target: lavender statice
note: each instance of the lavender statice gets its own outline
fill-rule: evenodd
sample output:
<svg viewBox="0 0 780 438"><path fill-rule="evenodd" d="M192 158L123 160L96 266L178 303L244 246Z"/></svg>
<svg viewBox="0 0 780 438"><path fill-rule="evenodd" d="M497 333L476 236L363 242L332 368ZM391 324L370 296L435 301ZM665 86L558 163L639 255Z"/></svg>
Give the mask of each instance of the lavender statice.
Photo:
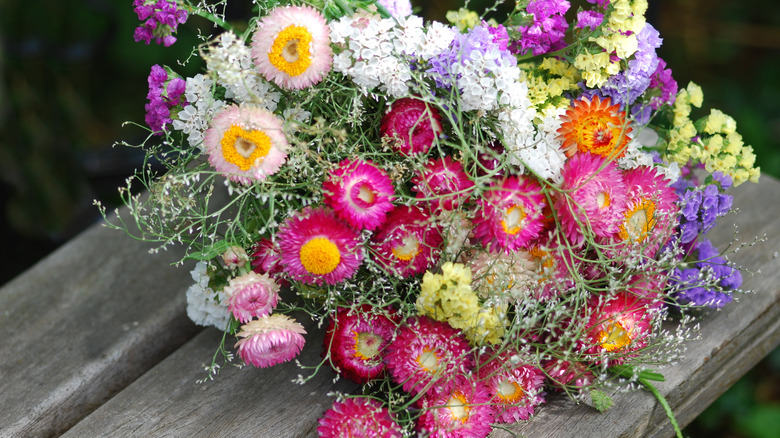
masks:
<svg viewBox="0 0 780 438"><path fill-rule="evenodd" d="M611 98L613 103L621 104L622 108L630 107L647 89L650 85L652 76L657 70L659 60L655 50L660 47L662 43L659 32L647 22L637 36L638 47L633 58L628 63L628 68L616 75L612 76L601 89L603 94Z"/></svg>
<svg viewBox="0 0 780 438"><path fill-rule="evenodd" d="M692 263L690 268L676 269L672 272L671 283L677 290L675 297L681 304L692 304L696 306L705 306L713 308L720 308L732 301L731 292L739 288L742 282L742 277L740 271L730 266L728 262L712 244L709 240L702 240L695 245L693 253L697 261Z"/></svg>
<svg viewBox="0 0 780 438"><path fill-rule="evenodd" d="M713 174L714 182L702 188L689 189L681 193L681 214L679 227L680 231L680 240L682 244L689 244L695 240L699 234L704 234L714 226L717 219L730 211L733 203L733 196L721 192L731 186L731 178L727 175L723 175L720 171Z"/></svg>
<svg viewBox="0 0 780 438"><path fill-rule="evenodd" d="M649 87L651 91L650 107L655 110L666 104L673 105L677 94L678 88L677 82L673 79L671 69L666 69L666 64L664 60L659 57L656 70L651 77L651 81Z"/></svg>
<svg viewBox="0 0 780 438"><path fill-rule="evenodd" d="M178 77L170 78L168 72L162 67L158 65L154 65L151 69L148 79L149 89L147 96L148 102L145 106L146 113L145 120L147 124L156 135L161 135L164 130L166 125L172 122L171 114L171 110L178 107L182 107L186 105L186 100L184 95L186 87L186 83L183 79Z"/></svg>
<svg viewBox="0 0 780 438"><path fill-rule="evenodd" d="M134 38L135 42L144 41L148 46L153 38L156 44L161 44L167 47L175 43L176 39L173 35L177 30L178 25L186 22L188 15L186 10L180 9L175 1L167 0L134 0L133 5L138 18L143 24L135 29Z"/></svg>
<svg viewBox="0 0 780 438"><path fill-rule="evenodd" d="M510 50L514 53L522 55L530 54L539 55L559 50L565 47L564 37L569 25L564 16L570 7L569 0L532 0L528 5L526 11L533 16L533 23L528 26L519 26L518 30L521 34L521 38L510 46Z"/></svg>

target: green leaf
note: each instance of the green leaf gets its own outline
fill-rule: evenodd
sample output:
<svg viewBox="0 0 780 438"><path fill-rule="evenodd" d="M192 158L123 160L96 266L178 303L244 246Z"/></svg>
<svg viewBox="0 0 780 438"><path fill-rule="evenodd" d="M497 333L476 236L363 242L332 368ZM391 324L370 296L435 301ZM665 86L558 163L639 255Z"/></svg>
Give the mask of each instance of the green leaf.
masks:
<svg viewBox="0 0 780 438"><path fill-rule="evenodd" d="M594 406L599 412L604 413L614 405L614 400L607 394L599 390L590 390L590 396Z"/></svg>
<svg viewBox="0 0 780 438"><path fill-rule="evenodd" d="M235 245L227 241L223 240L217 242L209 247L205 248L203 251L195 252L188 254L184 259L190 259L202 261L203 260L210 260L221 255L227 251L231 247Z"/></svg>

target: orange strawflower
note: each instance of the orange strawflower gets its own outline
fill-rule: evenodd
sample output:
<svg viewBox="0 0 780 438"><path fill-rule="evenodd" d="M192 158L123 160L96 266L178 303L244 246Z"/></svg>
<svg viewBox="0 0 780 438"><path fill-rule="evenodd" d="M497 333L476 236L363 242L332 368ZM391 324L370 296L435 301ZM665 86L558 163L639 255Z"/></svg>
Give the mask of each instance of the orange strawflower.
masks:
<svg viewBox="0 0 780 438"><path fill-rule="evenodd" d="M628 126L624 111L619 111L619 104L611 105L610 97L602 100L598 96L594 96L592 100L585 97L573 102L567 111L562 117L563 122L558 131L564 141L562 147L566 155L570 157L578 151L583 152L588 152L608 158L621 158L625 153L627 144L629 140L628 134L633 130Z"/></svg>

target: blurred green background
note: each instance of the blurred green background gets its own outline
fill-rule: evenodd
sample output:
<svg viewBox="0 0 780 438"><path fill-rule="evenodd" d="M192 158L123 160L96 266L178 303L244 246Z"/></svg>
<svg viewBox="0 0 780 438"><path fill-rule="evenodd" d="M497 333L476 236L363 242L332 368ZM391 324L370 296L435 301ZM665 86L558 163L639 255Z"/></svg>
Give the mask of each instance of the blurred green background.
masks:
<svg viewBox="0 0 780 438"><path fill-rule="evenodd" d="M6 282L99 218L91 200L98 199L110 205L117 203L116 189L142 160L137 150L112 146L117 139L138 142L145 132L134 126L121 127L124 121L143 122L149 68L154 64L168 64L185 76L194 74L201 68L197 61L180 68L178 61L186 59L200 29L208 25L194 17L179 28L177 44L169 48L132 42L133 29L139 24L130 0L94 0L72 1L42 0L0 0L0 209L0 237L5 255L0 266L0 284ZM747 144L753 145L764 175L780 176L780 3L776 0L649 0L648 20L659 30L665 42L660 51L681 87L692 80L703 86L706 107L718 108L735 118ZM690 437L780 438L780 352L778 348L721 397L685 431ZM457 5L450 0L422 1L414 2L426 18L443 20L444 13Z"/></svg>

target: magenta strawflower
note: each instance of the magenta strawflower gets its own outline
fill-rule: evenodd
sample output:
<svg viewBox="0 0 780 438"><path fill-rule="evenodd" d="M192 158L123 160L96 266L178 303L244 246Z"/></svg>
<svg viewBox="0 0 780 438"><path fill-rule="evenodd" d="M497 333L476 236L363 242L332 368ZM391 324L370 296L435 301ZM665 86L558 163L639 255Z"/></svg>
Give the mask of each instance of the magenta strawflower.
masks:
<svg viewBox="0 0 780 438"><path fill-rule="evenodd" d="M238 322L245 323L256 317L261 318L269 315L277 305L279 298L279 285L267 275L261 275L254 272L249 273L230 279L229 284L223 290L228 298L228 308Z"/></svg>
<svg viewBox="0 0 780 438"><path fill-rule="evenodd" d="M263 180L268 176L277 172L286 159L289 145L284 133L281 120L272 113L264 109L248 105L237 106L233 105L223 110L212 119L212 126L204 133L204 141L210 164L229 179L242 184L250 184L256 180Z"/></svg>
<svg viewBox="0 0 780 438"><path fill-rule="evenodd" d="M577 152L563 166L561 192L555 202L555 208L559 216L562 228L570 242L575 245L581 244L584 238L583 229L588 226L595 236L608 237L617 232L624 216L626 200L626 188L623 182L621 173L614 161L610 161L601 156L583 152Z"/></svg>
<svg viewBox="0 0 780 438"><path fill-rule="evenodd" d="M386 173L371 163L357 159L357 160L343 160L323 184L323 192L326 203L331 206L339 217L355 228L373 230L383 223L389 211L393 209L394 189L391 179Z"/></svg>
<svg viewBox="0 0 780 438"><path fill-rule="evenodd" d="M651 324L652 316L650 312L655 306L652 302L624 292L609 298L594 296L583 313L583 319L587 321L585 328L587 332L585 346L590 354L597 356L601 354L609 354L612 365L622 363L628 353L642 348L647 345L647 338L651 332Z"/></svg>
<svg viewBox="0 0 780 438"><path fill-rule="evenodd" d="M617 232L607 243L611 245L616 245L615 250L619 253L623 253L632 248L639 246L647 257L654 257L658 249L665 244L673 233L678 221L676 200L678 199L675 191L661 173L650 167L642 166L624 172L623 177L627 190L626 207Z"/></svg>
<svg viewBox="0 0 780 438"><path fill-rule="evenodd" d="M544 402L544 372L536 365L519 362L514 362L510 359L514 353L506 349L501 354L489 351L482 355L484 362L480 365L478 375L479 379L486 384L491 396L491 402L495 404L496 418L499 422L512 423L522 420L528 420L534 413L534 408Z"/></svg>
<svg viewBox="0 0 780 438"><path fill-rule="evenodd" d="M491 403L491 395L486 385L479 381L469 379L464 376L458 376L453 379L453 383L446 389L429 391L417 404L423 411L417 421L417 429L425 436L440 438L483 438L488 436L492 430L491 425L496 413L495 408Z"/></svg>
<svg viewBox="0 0 780 438"><path fill-rule="evenodd" d="M251 255L252 259L251 264L254 272L261 274L268 274L274 277L283 272L283 268L281 264L281 258L278 246L271 239L263 238L253 246Z"/></svg>
<svg viewBox="0 0 780 438"><path fill-rule="evenodd" d="M546 202L539 183L532 179L524 176L511 176L499 182L493 182L490 187L478 201L478 211L475 220L474 235L486 248L512 251L523 247L527 248L532 241L538 238L545 226L545 222L543 212Z"/></svg>
<svg viewBox="0 0 780 438"><path fill-rule="evenodd" d="M280 262L287 274L294 279L309 284L337 284L350 277L358 270L364 258L359 232L337 218L330 209L306 207L303 211L288 219L279 227L276 237L278 244L281 258Z"/></svg>
<svg viewBox="0 0 780 438"><path fill-rule="evenodd" d="M428 152L436 139L442 132L441 117L436 109L421 100L413 98L401 98L392 103L390 110L382 117L380 131L383 138L388 138L392 147L404 155L411 155Z"/></svg>
<svg viewBox="0 0 780 438"><path fill-rule="evenodd" d="M401 428L393 419L388 409L377 400L365 397L353 397L340 401L336 401L318 422L317 430L319 438L401 438L403 434Z"/></svg>
<svg viewBox="0 0 780 438"><path fill-rule="evenodd" d="M398 329L395 338L385 350L385 360L387 369L394 382L403 386L404 391L414 394L427 391L429 385L435 386L438 391L446 391L453 382L455 376L469 371L473 365L472 360L468 353L470 349L468 343L461 333L444 322L436 321L425 316L411 317Z"/></svg>
<svg viewBox="0 0 780 438"><path fill-rule="evenodd" d="M440 230L431 220L429 216L416 207L406 206L397 206L388 215L386 222L376 230L376 233L372 236L370 244L376 255L376 261L386 270L402 277L406 277L422 273L436 262L440 255L443 240Z"/></svg>
<svg viewBox="0 0 780 438"><path fill-rule="evenodd" d="M384 350L393 336L397 323L383 314L371 313L371 305L362 305L358 309L340 308L335 315L327 328L323 344L324 351L323 355L330 353L331 363L339 374L361 385L381 376L385 370L384 357Z"/></svg>
<svg viewBox="0 0 780 438"><path fill-rule="evenodd" d="M291 360L299 354L305 344L305 340L302 335L306 333L305 328L288 316L276 314L262 318L253 320L242 326L240 332L236 336L241 338L235 345L239 355L245 363L262 368L268 367Z"/></svg>
<svg viewBox="0 0 780 438"><path fill-rule="evenodd" d="M412 180L414 190L418 199L422 199L429 204L430 208L433 213L443 210L454 210L469 197L469 190L475 185L465 172L461 163L453 160L449 155L443 158L430 160L425 166Z"/></svg>
<svg viewBox="0 0 780 438"><path fill-rule="evenodd" d="M330 70L332 62L332 53L330 45L329 28L322 14L314 8L307 6L285 6L276 8L258 22L257 27L252 39L252 56L259 71L265 78L283 88L292 89L306 88L320 82Z"/></svg>

